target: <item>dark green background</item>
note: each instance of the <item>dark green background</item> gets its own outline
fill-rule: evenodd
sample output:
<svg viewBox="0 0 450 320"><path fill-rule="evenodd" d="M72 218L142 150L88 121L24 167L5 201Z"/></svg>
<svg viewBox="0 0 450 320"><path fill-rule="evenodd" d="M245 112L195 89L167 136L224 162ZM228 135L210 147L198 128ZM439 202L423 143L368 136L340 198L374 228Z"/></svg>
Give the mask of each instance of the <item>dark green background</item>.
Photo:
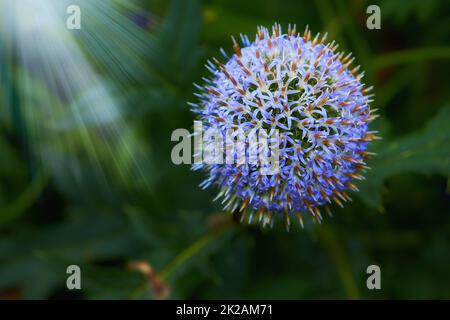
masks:
<svg viewBox="0 0 450 320"><path fill-rule="evenodd" d="M57 130L48 125L45 113L57 105L64 107L78 102L59 96L49 84L50 78L22 63L14 45L10 46L6 38L0 38L0 299L42 298L150 298L159 296L152 283L159 279L170 291L168 298L268 298L272 299L343 298L450 298L450 218L449 201L450 147L450 93L449 89L450 21L448 1L330 1L213 0L209 1L138 1L139 10L128 1L114 1L114 10L74 0L83 10L83 29L73 34L89 62L104 84L114 88L110 96L120 105L120 115L112 119L75 119L72 112L49 117L66 124ZM207 74L203 65L209 57L220 57L219 48L231 51L230 35L248 34L252 39L258 25L270 26L277 21L286 29L288 23L295 23L300 31L307 25L315 32L328 32L345 52L352 52L366 74L365 82L375 87L375 101L371 104L382 115L373 124L383 138L370 146L377 155L368 163L372 168L345 209L333 208L334 216L320 225L309 223L302 231L295 222L289 233L284 230L282 219L276 220L273 230L240 224L213 202L216 190L201 191L198 186L204 175L190 170L189 166L174 166L170 160L171 132L178 127L192 129L193 114L189 110L188 101L195 101L193 82L201 83L201 77ZM82 291L65 290L66 267L71 264L80 265L82 272ZM368 4L378 4L381 9L381 30L367 30L365 23ZM366 289L366 268L373 263L381 267L381 290ZM151 281L128 266L135 260L144 261L155 269ZM117 136L108 134L120 125L125 127ZM102 101L92 101L88 108L97 108ZM29 117L28 107L36 111Z"/></svg>

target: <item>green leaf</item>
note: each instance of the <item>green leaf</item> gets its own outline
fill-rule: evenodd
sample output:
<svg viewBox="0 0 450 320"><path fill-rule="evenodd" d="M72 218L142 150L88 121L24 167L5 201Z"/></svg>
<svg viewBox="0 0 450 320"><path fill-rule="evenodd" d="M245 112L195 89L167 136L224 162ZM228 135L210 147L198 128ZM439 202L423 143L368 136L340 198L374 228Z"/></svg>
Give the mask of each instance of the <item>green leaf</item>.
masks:
<svg viewBox="0 0 450 320"><path fill-rule="evenodd" d="M377 150L377 154L369 164L373 168L366 175L366 180L359 184L360 191L359 195L368 205L382 210L382 195L381 191L385 180L392 176L403 173L412 172L426 174L435 174L450 175L450 127L450 106L445 106L440 111L426 126L421 132L415 133L405 137L394 140L382 146Z"/></svg>
<svg viewBox="0 0 450 320"><path fill-rule="evenodd" d="M84 293L91 299L125 299L130 296L137 286L144 284L149 285L147 280L143 274L125 269L125 267L121 268L113 267L101 267L88 265L82 268L83 281L82 284Z"/></svg>
<svg viewBox="0 0 450 320"><path fill-rule="evenodd" d="M157 36L162 54L160 58L163 65L159 65L170 71L172 80L181 85L186 84L186 81L191 78L195 67L200 56L200 52L198 48L197 43L201 22L199 1L195 0L193 1L173 0L166 18L157 34Z"/></svg>
<svg viewBox="0 0 450 320"><path fill-rule="evenodd" d="M11 235L2 237L0 244L0 291L17 287L22 289L25 298L34 299L41 299L46 297L57 288L63 286L66 278L66 267L71 264L81 265L83 271L86 264L117 259L132 260L136 254L143 248L142 243L134 234L124 218L96 212L91 212L82 219L54 224L38 229L34 229L26 231L17 231ZM80 217L81 212L76 212L76 218Z"/></svg>

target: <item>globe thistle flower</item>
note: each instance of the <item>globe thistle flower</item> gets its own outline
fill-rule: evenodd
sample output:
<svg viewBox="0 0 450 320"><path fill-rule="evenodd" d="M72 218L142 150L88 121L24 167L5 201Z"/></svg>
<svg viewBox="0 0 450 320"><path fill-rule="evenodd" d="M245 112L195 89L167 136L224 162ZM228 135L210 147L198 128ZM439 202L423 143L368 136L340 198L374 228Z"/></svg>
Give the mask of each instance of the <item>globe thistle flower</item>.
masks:
<svg viewBox="0 0 450 320"><path fill-rule="evenodd" d="M200 186L205 188L215 184L219 189L218 198L222 198L225 209L234 212L239 211L250 223L255 219L265 225L273 225L273 216L278 215L284 216L287 229L295 215L303 228L303 215L310 215L314 222L322 220L321 207L331 214L328 205L333 202L342 207L344 202L351 200L346 190L358 191L353 180L363 179L362 172L369 168L365 164L364 159L372 154L367 151L369 141L377 138L374 131L369 131L368 124L376 117L369 106L371 96L361 81L364 73L359 73L359 67L350 68L353 61L351 54L338 53L335 42L325 43L326 37L318 34L313 38L307 27L302 35L298 34L295 27L289 27L286 35L282 33L281 26L276 24L270 33L267 28L260 27L253 42L241 34L242 46L233 38L234 54L230 57L222 51L227 60L224 64L216 60L205 65L212 73L211 79L205 79L205 86L200 86L199 103L191 104L199 119L206 128L215 128L224 131L232 128L278 130L280 138L279 151L279 172L272 175L262 175L258 164L244 163L195 164L192 169L205 169L209 175Z"/></svg>

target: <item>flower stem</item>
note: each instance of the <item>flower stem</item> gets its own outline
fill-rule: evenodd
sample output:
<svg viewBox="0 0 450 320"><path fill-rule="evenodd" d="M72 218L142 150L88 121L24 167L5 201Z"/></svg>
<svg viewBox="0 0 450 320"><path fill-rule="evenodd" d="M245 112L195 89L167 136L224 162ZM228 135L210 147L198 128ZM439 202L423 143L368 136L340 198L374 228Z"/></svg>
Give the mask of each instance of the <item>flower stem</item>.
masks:
<svg viewBox="0 0 450 320"><path fill-rule="evenodd" d="M373 60L372 67L375 69L379 69L390 66L394 65L405 64L427 60L438 59L446 59L450 58L450 46L444 46L442 47L432 47L415 49L411 49L393 52L380 55Z"/></svg>
<svg viewBox="0 0 450 320"><path fill-rule="evenodd" d="M232 223L229 222L216 229L213 230L197 240L179 254L159 273L158 272L158 277L165 283L170 276L170 275L185 262L197 253L203 248L211 242L217 239L232 227ZM131 293L130 298L134 299L138 297L142 294L150 289L149 284L146 282Z"/></svg>
<svg viewBox="0 0 450 320"><path fill-rule="evenodd" d="M27 211L35 202L38 199L46 185L47 185L48 177L47 173L43 170L39 171L29 185L24 191L14 202L7 206L0 209L0 225L5 224L15 219Z"/></svg>
<svg viewBox="0 0 450 320"><path fill-rule="evenodd" d="M208 244L212 241L218 238L228 230L230 229L232 223L228 223L224 225L203 236L188 247L178 255L160 272L160 275L163 280L166 280L173 272L175 270L186 261L197 253Z"/></svg>
<svg viewBox="0 0 450 320"><path fill-rule="evenodd" d="M328 251L331 259L335 265L338 273L340 277L346 293L349 299L359 299L360 295L354 278L352 272L350 265L347 259L343 248L331 227L322 225L317 228L319 237L322 242Z"/></svg>

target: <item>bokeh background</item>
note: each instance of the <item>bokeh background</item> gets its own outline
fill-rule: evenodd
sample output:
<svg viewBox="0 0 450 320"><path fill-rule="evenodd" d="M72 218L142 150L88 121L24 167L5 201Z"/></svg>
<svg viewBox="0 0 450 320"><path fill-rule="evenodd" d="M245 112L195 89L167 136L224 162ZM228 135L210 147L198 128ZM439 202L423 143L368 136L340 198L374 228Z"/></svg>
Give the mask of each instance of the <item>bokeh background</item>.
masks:
<svg viewBox="0 0 450 320"><path fill-rule="evenodd" d="M450 90L450 10L448 0L346 1L252 0L162 1L1 0L0 15L0 299L61 299L236 298L301 299L326 298L413 299L450 298ZM375 100L372 104L382 116L371 125L384 138L370 146L377 155L368 163L372 168L345 209L333 208L334 216L320 225L309 223L303 230L296 224L286 233L281 218L271 230L238 223L239 218L222 212L220 204L212 202L217 191L197 188L203 176L186 165L175 166L171 161L171 132L178 127L192 130L194 116L186 102L195 101L193 82L201 83L206 59L221 56L220 47L231 53L231 35L255 35L257 25L271 26L275 22L296 24L301 31L307 25L315 32L328 32L344 52L352 52L366 74L365 83L374 86ZM82 290L66 290L67 265L79 265L82 272ZM71 4L80 5L82 30L66 29L66 7ZM381 267L381 290L366 289L366 267L374 264ZM375 3L381 8L381 30L368 30L366 7Z"/></svg>

